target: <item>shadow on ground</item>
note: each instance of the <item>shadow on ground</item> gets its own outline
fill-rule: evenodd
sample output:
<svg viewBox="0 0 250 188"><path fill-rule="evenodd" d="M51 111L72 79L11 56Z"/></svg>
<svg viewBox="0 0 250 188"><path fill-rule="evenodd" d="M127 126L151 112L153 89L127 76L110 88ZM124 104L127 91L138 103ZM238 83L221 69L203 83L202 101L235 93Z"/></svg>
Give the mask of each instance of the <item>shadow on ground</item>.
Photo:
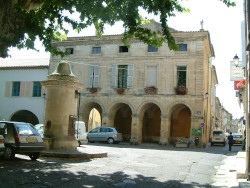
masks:
<svg viewBox="0 0 250 188"><path fill-rule="evenodd" d="M15 160L11 161L5 161L0 158L0 187L36 188L59 187L64 188L68 187L75 188L73 187L100 188L124 187L127 188L167 188L165 187L176 188L211 187L210 185L201 185L197 183L183 183L177 180L170 180L166 182L162 182L158 181L153 177L147 177L140 175L135 176L135 178L132 178L128 175L122 172L117 172L108 174L90 175L87 174L87 169L80 168L73 172L68 170L65 166L65 162L47 162L33 161L22 159L15 158ZM85 160L81 163L89 162ZM74 162L81 162L74 160ZM69 162L72 163L73 161Z"/></svg>

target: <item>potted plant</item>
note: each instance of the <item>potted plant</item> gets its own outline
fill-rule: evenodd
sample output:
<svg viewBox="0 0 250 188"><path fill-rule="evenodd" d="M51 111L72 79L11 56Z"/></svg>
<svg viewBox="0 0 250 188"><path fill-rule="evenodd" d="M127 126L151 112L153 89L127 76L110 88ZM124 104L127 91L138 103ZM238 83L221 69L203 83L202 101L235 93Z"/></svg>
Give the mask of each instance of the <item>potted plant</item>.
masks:
<svg viewBox="0 0 250 188"><path fill-rule="evenodd" d="M177 94L181 95L185 95L186 94L186 90L187 90L185 85L178 85L176 89Z"/></svg>
<svg viewBox="0 0 250 188"><path fill-rule="evenodd" d="M157 90L158 89L154 86L149 86L144 88L146 94L156 94Z"/></svg>
<svg viewBox="0 0 250 188"><path fill-rule="evenodd" d="M89 90L91 93L95 93L99 90L96 88L89 88Z"/></svg>
<svg viewBox="0 0 250 188"><path fill-rule="evenodd" d="M124 94L125 89L123 88L118 88L117 90L117 94L121 95Z"/></svg>

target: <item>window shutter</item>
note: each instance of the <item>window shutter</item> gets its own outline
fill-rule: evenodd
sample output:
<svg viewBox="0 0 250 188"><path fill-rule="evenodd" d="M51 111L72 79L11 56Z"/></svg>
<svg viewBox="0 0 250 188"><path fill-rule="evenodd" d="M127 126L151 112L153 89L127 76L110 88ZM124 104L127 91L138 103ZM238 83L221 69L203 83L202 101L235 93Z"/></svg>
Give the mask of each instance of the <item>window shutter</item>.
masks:
<svg viewBox="0 0 250 188"><path fill-rule="evenodd" d="M99 65L95 65L97 66L94 66L94 73L93 86L94 88L98 88L99 86L99 79L100 69Z"/></svg>
<svg viewBox="0 0 250 188"><path fill-rule="evenodd" d="M127 84L127 88L133 88L134 73L134 64L130 64L128 65L128 69Z"/></svg>
<svg viewBox="0 0 250 188"><path fill-rule="evenodd" d="M26 82L26 88L25 97L31 97L32 95L32 91L34 91L30 89L32 89L33 82Z"/></svg>
<svg viewBox="0 0 250 188"><path fill-rule="evenodd" d="M92 88L93 84L93 78L94 80L93 76L94 70L94 65L90 65L89 78L89 83L88 87L91 88Z"/></svg>
<svg viewBox="0 0 250 188"><path fill-rule="evenodd" d="M147 86L153 86L157 87L157 66L147 66Z"/></svg>
<svg viewBox="0 0 250 188"><path fill-rule="evenodd" d="M6 82L5 92L5 96L8 97L10 96L10 93L11 89L10 91L11 87L11 83L13 82Z"/></svg>
<svg viewBox="0 0 250 188"><path fill-rule="evenodd" d="M116 85L117 79L117 66L118 68L117 64L112 64L111 73L111 88L116 88L117 84Z"/></svg>
<svg viewBox="0 0 250 188"><path fill-rule="evenodd" d="M20 85L20 95L21 97L25 97L25 93L27 88L27 86L26 82L21 82Z"/></svg>

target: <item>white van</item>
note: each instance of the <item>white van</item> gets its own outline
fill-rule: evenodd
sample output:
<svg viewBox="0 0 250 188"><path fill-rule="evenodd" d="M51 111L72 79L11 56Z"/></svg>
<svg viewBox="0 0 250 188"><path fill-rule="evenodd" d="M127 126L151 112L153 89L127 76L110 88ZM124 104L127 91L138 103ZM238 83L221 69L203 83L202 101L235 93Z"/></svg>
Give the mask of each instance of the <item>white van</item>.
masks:
<svg viewBox="0 0 250 188"><path fill-rule="evenodd" d="M79 146L83 144L86 144L88 142L87 138L86 127L84 122L82 121L76 121L75 126L75 136L78 141L79 145Z"/></svg>
<svg viewBox="0 0 250 188"><path fill-rule="evenodd" d="M213 130L211 136L210 140L211 142L211 146L213 146L215 144L223 144L225 147L226 143L226 136L224 132L225 131L219 130Z"/></svg>

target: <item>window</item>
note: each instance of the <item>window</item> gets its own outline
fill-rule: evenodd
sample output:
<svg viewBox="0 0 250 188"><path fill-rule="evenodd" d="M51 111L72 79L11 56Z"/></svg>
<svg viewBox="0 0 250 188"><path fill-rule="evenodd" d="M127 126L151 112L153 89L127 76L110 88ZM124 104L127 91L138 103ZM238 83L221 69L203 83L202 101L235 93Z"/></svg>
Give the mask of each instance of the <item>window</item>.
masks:
<svg viewBox="0 0 250 188"><path fill-rule="evenodd" d="M35 97L41 97L41 83L38 81L34 82L33 83L33 92L32 96Z"/></svg>
<svg viewBox="0 0 250 188"><path fill-rule="evenodd" d="M12 96L20 96L20 82L13 82L12 89Z"/></svg>
<svg viewBox="0 0 250 188"><path fill-rule="evenodd" d="M147 86L153 86L157 87L157 66L155 65L148 65L147 68Z"/></svg>
<svg viewBox="0 0 250 188"><path fill-rule="evenodd" d="M150 45L148 47L148 52L158 52L158 47L157 47Z"/></svg>
<svg viewBox="0 0 250 188"><path fill-rule="evenodd" d="M101 132L109 132L109 128L106 127L102 127L101 130Z"/></svg>
<svg viewBox="0 0 250 188"><path fill-rule="evenodd" d="M179 48L179 51L187 51L187 44L178 44Z"/></svg>
<svg viewBox="0 0 250 188"><path fill-rule="evenodd" d="M186 85L186 75L187 67L185 66L178 66L177 69L177 82L178 86L181 85L187 86Z"/></svg>
<svg viewBox="0 0 250 188"><path fill-rule="evenodd" d="M128 52L128 47L126 46L119 46L119 52L121 53Z"/></svg>
<svg viewBox="0 0 250 188"><path fill-rule="evenodd" d="M92 50L92 54L100 54L101 52L101 47L93 47Z"/></svg>
<svg viewBox="0 0 250 188"><path fill-rule="evenodd" d="M90 133L100 133L100 127L96 128L95 128L90 131Z"/></svg>
<svg viewBox="0 0 250 188"><path fill-rule="evenodd" d="M90 65L89 80L89 86L87 87L92 88L98 88L99 86L99 79L100 69L99 65Z"/></svg>
<svg viewBox="0 0 250 188"><path fill-rule="evenodd" d="M120 65L114 64L112 65L111 80L111 87L114 88L132 88L133 86L134 70L134 66L133 64L125 65Z"/></svg>
<svg viewBox="0 0 250 188"><path fill-rule="evenodd" d="M118 68L118 88L126 88L127 86L127 72L128 66L126 65L119 65Z"/></svg>
<svg viewBox="0 0 250 188"><path fill-rule="evenodd" d="M65 51L69 54L73 54L74 53L74 49L72 48L66 48L67 49Z"/></svg>

